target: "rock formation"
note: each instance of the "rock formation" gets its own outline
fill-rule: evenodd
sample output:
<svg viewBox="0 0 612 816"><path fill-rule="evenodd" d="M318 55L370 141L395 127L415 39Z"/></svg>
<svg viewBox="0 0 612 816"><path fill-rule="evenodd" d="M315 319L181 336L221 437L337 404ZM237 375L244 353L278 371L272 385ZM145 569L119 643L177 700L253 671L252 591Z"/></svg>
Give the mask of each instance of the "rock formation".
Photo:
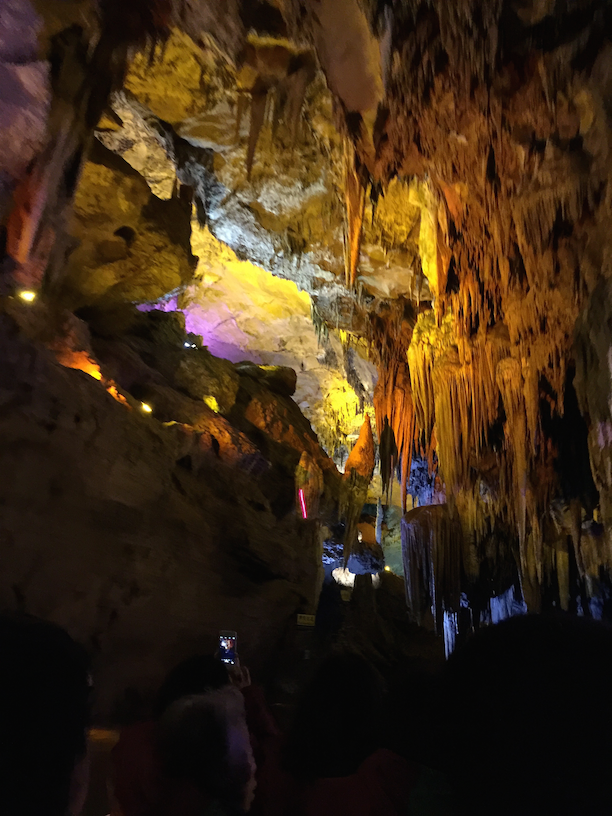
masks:
<svg viewBox="0 0 612 816"><path fill-rule="evenodd" d="M126 3L102 0L55 5L9 0L0 11L0 280L6 341L4 438L29 450L31 470L80 486L79 523L61 546L67 564L99 502L119 501L156 529L155 558L169 558L191 588L190 555L170 556L181 516L202 521L210 564L219 553L222 578L246 571L240 622L260 614L259 583L278 594L282 621L316 600L319 518L301 518L299 489L325 523L345 522L344 555L354 552L363 506L379 499L379 539L398 478L403 512L409 495L441 506L413 510L404 521L404 559L409 603L417 620L430 608L439 631L445 611L477 625L492 619L491 597L513 597L533 610L552 606L599 615L610 584L612 561L611 409L608 316L610 265L610 132L612 14L605 0L566 3L465 0L227 2L184 0ZM3 588L3 603L30 606L67 621L54 594L27 590L29 570L45 571L50 548L28 542L3 569L18 576ZM151 463L134 505L107 485L105 449L121 471L120 487L131 497L142 461ZM93 575L98 554L110 588L119 570L97 537L82 571ZM68 457L66 438L47 444L45 427L54 425L82 440L84 461ZM261 285L268 272L295 287L281 316L281 289ZM17 479L10 502L23 509L36 491ZM86 613L82 634L113 639L107 622L95 623ZM36 496L39 518L51 518L52 489ZM62 417L88 415L100 411L103 431ZM219 506L240 506L237 515L213 511L222 484L231 485ZM30 393L29 421L18 420L19 393ZM375 410L376 439L368 422L357 443L357 431L368 408ZM48 530L72 529L58 499L58 520ZM253 502L253 538L244 539L249 502ZM356 441L341 478L335 465ZM369 494L374 468L382 481L376 497ZM123 535L122 509L108 534ZM213 464L226 474L211 485ZM222 540L243 542L225 553ZM234 329L222 330L224 308ZM116 646L99 646L106 660Z"/></svg>

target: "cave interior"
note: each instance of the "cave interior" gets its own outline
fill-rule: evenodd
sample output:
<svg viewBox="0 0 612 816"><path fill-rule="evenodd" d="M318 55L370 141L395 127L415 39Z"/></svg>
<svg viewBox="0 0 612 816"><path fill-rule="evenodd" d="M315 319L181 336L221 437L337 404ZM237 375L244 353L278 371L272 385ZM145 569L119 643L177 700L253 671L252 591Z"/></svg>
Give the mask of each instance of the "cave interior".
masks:
<svg viewBox="0 0 612 816"><path fill-rule="evenodd" d="M95 655L99 717L110 721L148 697L168 666L228 628L239 632L242 654L262 675L290 688L288 665L312 635L304 621L359 651L384 670L401 660L438 662L474 631L514 615L555 610L608 621L612 613L612 9L604 0L75 0L4 0L0 11L0 607L34 613L63 625Z"/></svg>

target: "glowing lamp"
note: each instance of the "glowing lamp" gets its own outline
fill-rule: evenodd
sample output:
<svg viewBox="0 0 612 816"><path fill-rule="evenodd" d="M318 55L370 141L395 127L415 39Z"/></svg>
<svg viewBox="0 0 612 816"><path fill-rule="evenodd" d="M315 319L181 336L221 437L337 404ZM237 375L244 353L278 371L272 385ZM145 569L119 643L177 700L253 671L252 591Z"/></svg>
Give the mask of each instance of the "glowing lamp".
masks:
<svg viewBox="0 0 612 816"><path fill-rule="evenodd" d="M37 295L36 291L30 290L21 290L19 293L19 297L24 301L30 303L36 299Z"/></svg>
<svg viewBox="0 0 612 816"><path fill-rule="evenodd" d="M303 519L307 519L307 511L304 493L304 491L301 487L298 492L301 510Z"/></svg>
<svg viewBox="0 0 612 816"><path fill-rule="evenodd" d="M144 413L152 413L152 407L148 404L143 402L141 405L141 408Z"/></svg>
<svg viewBox="0 0 612 816"><path fill-rule="evenodd" d="M386 565L385 564L384 570L387 572L391 572L391 570L390 566Z"/></svg>

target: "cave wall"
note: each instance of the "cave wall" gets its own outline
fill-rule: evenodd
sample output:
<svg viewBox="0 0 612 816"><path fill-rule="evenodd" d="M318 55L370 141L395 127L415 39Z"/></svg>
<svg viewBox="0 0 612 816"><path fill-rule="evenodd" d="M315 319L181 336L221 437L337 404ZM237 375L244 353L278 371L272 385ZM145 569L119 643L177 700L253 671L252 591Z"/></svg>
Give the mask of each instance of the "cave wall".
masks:
<svg viewBox="0 0 612 816"><path fill-rule="evenodd" d="M457 2L341 3L289 0L260 28L246 13L252 4L160 1L139 7L131 18L117 2L81 3L39 9L41 20L9 2L0 15L0 57L9 92L0 113L10 132L28 125L31 138L0 153L0 210L10 258L2 259L4 289L27 282L74 307L155 299L190 283L189 210L193 196L197 221L238 255L296 283L313 296L313 321L323 336L328 326L364 337L381 375L375 401L379 437L387 419L393 441L382 452L385 482L399 469L404 505L413 455L436 471L461 519L464 542L463 576L476 583L485 561L516 560L530 608L537 609L553 584L561 607L568 607L570 565L576 563L583 597L590 596L600 569L610 567L609 382L607 330L594 334L588 321L605 321L610 271L610 48L612 20L608 3ZM148 387L165 419L208 428L219 422L230 450L239 433L281 461L285 481L304 449L319 449L291 407L243 372L230 375L237 389L222 410L229 425L183 399L186 386L168 371L149 373L139 360L135 379L119 363L113 376L124 389ZM140 172L164 200L149 197L142 177L134 176L135 201L122 196L125 179L96 169L87 157L94 129L99 140ZM602 503L567 489L568 451L588 439L591 467ZM576 364L578 400L588 429L562 422L573 394L569 373ZM169 207L182 208L181 239L158 242ZM109 348L98 337L92 346L102 359ZM89 210L88 195L105 199Z"/></svg>
<svg viewBox="0 0 612 816"><path fill-rule="evenodd" d="M0 218L4 219L16 184L25 176L30 162L41 151L46 139L47 118L51 101L50 68L48 62L40 59L38 53L37 29L41 23L29 3L21 3L15 0L4 4L0 10L0 75L3 89L0 101L0 125L3 135L0 151Z"/></svg>
<svg viewBox="0 0 612 816"><path fill-rule="evenodd" d="M231 459L241 453L224 439L221 417L217 434L224 443L220 452L210 445L210 436L176 424L167 425L112 398L100 383L84 372L61 367L49 352L23 337L12 320L4 316L0 322L3 353L0 365L1 416L0 421L0 607L24 610L61 624L92 650L97 688L97 715L111 718L122 707L127 688L150 693L173 662L192 652L214 649L216 632L221 628L237 629L244 661L265 674L271 655L294 625L296 612L312 612L320 567L320 550L315 523L298 520L294 512L272 512L269 499L260 488L261 479L275 480L264 457L250 457L252 472Z"/></svg>
<svg viewBox="0 0 612 816"><path fill-rule="evenodd" d="M59 622L91 649L98 688L97 717L113 719L123 709L132 689L146 698L173 662L190 652L215 648L215 632L228 627L239 631L241 656L264 677L272 670L271 658L294 629L296 612L314 612L322 568L317 519L304 521L295 514L295 472L305 450L322 472L323 512L334 513L339 476L293 399L296 376L290 369L238 365L214 358L178 319L141 315L131 305L181 291L192 279L197 259L191 253L192 190L176 181L177 167L164 155L166 171L157 187L120 157L131 149L118 117L107 105L112 90L122 84L129 46L149 50L166 37L164 1L122 22L122 9L109 2L94 8L86 1L77 4L30 7L7 4L0 12L2 70L11 82L3 84L1 122L15 144L0 153L2 253L0 259L3 362L1 373L4 412L0 423L2 528L0 554L0 608L19 609ZM36 291L36 301L20 302L23 285ZM218 13L190 20L213 27ZM238 20L227 29L244 36ZM70 314L78 308L89 324ZM153 413L141 411L145 398ZM92 139L96 123L100 142Z"/></svg>

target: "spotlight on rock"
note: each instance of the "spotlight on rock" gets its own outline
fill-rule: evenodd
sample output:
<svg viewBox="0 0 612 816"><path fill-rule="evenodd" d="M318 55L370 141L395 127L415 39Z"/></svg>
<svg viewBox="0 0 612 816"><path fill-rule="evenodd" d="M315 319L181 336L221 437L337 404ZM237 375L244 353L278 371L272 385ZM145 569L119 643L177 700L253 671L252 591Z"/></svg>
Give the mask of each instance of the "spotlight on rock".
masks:
<svg viewBox="0 0 612 816"><path fill-rule="evenodd" d="M148 404L144 402L141 403L141 408L144 413L148 413L148 414L152 413L153 409L152 409L151 405Z"/></svg>
<svg viewBox="0 0 612 816"><path fill-rule="evenodd" d="M210 408L216 413L220 411L218 400L213 396L205 396L204 399L205 404Z"/></svg>
<svg viewBox="0 0 612 816"><path fill-rule="evenodd" d="M26 302L29 303L33 302L37 297L37 293L32 290L21 290L18 294L21 299Z"/></svg>

